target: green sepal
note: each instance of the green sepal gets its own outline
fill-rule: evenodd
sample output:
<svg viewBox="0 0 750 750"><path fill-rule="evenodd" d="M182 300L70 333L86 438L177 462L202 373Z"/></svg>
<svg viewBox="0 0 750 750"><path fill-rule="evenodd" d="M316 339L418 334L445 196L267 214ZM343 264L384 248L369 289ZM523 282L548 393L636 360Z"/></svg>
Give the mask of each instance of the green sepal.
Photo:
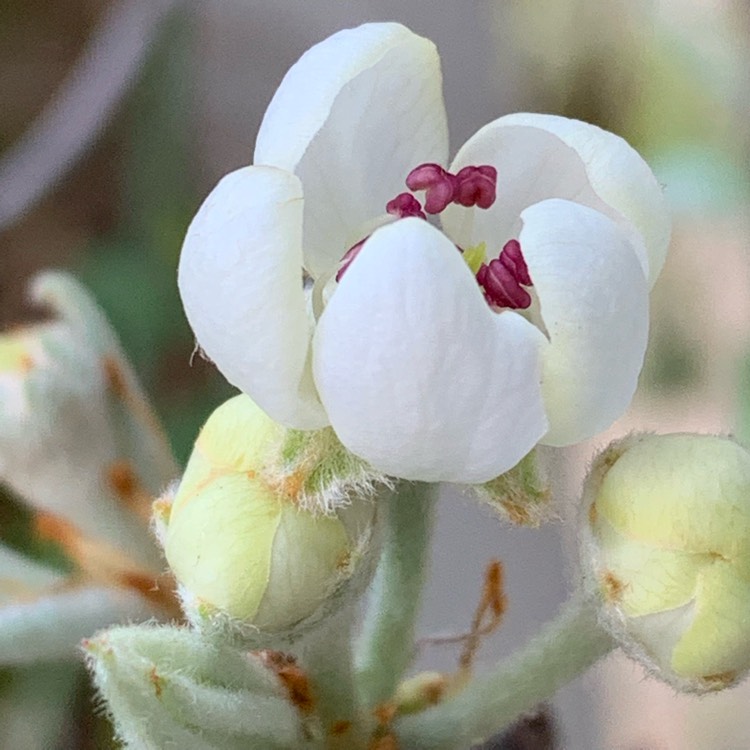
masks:
<svg viewBox="0 0 750 750"><path fill-rule="evenodd" d="M299 505L314 512L329 513L346 504L354 497L373 496L379 487L392 487L392 481L385 475L375 470L367 463L347 450L341 443L331 427L313 431L286 430L276 455L271 458L268 474L272 482L293 492Z"/></svg>
<svg viewBox="0 0 750 750"><path fill-rule="evenodd" d="M475 485L474 489L479 499L491 506L499 515L517 525L537 527L550 516L551 492L548 480L540 466L538 449L534 449L521 460L514 468L482 485Z"/></svg>

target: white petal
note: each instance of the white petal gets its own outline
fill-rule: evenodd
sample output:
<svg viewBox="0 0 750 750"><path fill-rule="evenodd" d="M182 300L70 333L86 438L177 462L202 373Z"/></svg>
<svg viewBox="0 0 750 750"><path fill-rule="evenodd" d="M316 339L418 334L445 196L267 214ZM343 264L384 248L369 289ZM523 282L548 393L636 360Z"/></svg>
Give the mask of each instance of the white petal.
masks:
<svg viewBox="0 0 750 750"><path fill-rule="evenodd" d="M554 115L530 113L516 113L501 119L509 125L524 125L544 129L555 135L577 152L585 164L587 175L593 189L602 200L631 222L642 235L648 254L650 287L655 282L664 264L671 234L671 217L664 191L646 162L623 138L589 123Z"/></svg>
<svg viewBox="0 0 750 750"><path fill-rule="evenodd" d="M0 664L10 665L30 663L45 660L76 659L78 642L104 626L136 619L146 619L154 614L143 598L136 593L124 590L91 587L50 593L32 601L23 601L0 607Z"/></svg>
<svg viewBox="0 0 750 750"><path fill-rule="evenodd" d="M444 215L444 225L455 239L468 245L482 241L493 242L496 236L500 244L518 231L517 219L523 208L548 198L560 198L573 200L601 211L630 231L630 224L642 237L646 252L640 259L652 285L661 270L669 242L671 223L663 191L645 161L622 138L587 123L551 115L517 113L500 118L482 128L460 149L451 168L454 172L469 164L493 164L498 170L498 201L489 211L470 211L474 222L473 235L466 210L452 206Z"/></svg>
<svg viewBox="0 0 750 750"><path fill-rule="evenodd" d="M547 430L539 384L539 349L542 334L514 312L494 314L485 302L473 276L455 246L436 229L421 219L406 219L377 230L348 269L319 322L314 344L314 368L316 381L333 426L345 446L383 472L412 480L480 483L489 480L516 464Z"/></svg>
<svg viewBox="0 0 750 750"><path fill-rule="evenodd" d="M258 134L254 163L275 166L296 173L303 182L305 201L305 267L316 277L332 269L351 245L362 239L361 226L385 211L386 203L405 189L404 180L411 169L423 162L447 163L448 140L439 57L433 43L394 23L376 23L338 32L309 50L288 72L270 104Z"/></svg>
<svg viewBox="0 0 750 750"><path fill-rule="evenodd" d="M181 253L178 282L185 311L198 343L231 383L245 392L275 420L294 428L313 429L328 423L313 386L308 360L311 332L302 285L302 226L303 204L300 181L290 173L270 167L246 167L224 177L202 205L189 228Z"/></svg>
<svg viewBox="0 0 750 750"><path fill-rule="evenodd" d="M554 199L531 206L522 213L523 226L519 240L541 308L541 315L551 343L543 353L543 392L551 428L542 442L552 445L571 444L590 437L606 428L623 413L631 401L642 365L648 337L648 286L636 255L627 237L615 223L597 211L569 201Z"/></svg>

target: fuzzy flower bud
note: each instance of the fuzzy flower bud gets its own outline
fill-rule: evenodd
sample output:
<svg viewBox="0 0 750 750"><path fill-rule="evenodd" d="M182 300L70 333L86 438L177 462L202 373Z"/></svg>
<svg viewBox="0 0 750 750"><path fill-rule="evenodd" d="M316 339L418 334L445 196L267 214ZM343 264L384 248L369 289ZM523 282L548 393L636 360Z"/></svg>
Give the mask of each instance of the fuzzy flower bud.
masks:
<svg viewBox="0 0 750 750"><path fill-rule="evenodd" d="M186 628L143 626L110 628L81 643L98 692L105 700L120 740L129 749L180 747L207 750L242 750L310 747L305 739L315 731L315 724L300 711L280 677L259 654L240 652L225 645L219 645Z"/></svg>
<svg viewBox="0 0 750 750"><path fill-rule="evenodd" d="M178 581L187 616L201 630L226 632L251 641L260 633L289 636L340 607L343 593L349 593L351 579L367 578L361 558L371 539L374 504L361 498L334 512L324 513L301 507L297 501L303 476L285 476L281 483L271 469L286 431L243 394L227 401L212 414L201 432L171 505L163 499L156 502L157 526L160 514L167 527L161 532L167 560Z"/></svg>
<svg viewBox="0 0 750 750"><path fill-rule="evenodd" d="M698 692L717 690L737 683L750 668L750 454L730 439L704 435L631 436L613 444L595 460L584 491L586 517L583 546L583 563L590 589L602 602L602 620L626 651L679 690Z"/></svg>

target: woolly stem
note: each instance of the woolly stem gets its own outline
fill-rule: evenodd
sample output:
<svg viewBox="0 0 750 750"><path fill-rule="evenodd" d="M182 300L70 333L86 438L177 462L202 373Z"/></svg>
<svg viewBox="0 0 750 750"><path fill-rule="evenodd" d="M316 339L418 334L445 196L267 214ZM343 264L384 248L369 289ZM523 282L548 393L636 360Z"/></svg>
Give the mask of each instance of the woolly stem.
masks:
<svg viewBox="0 0 750 750"><path fill-rule="evenodd" d="M429 544L432 532L436 491L436 485L403 482L384 504L386 513L382 555L374 579L361 637L357 645L355 661L358 685L363 705L373 707L389 699L403 674L413 658L415 630L429 558Z"/></svg>
<svg viewBox="0 0 750 750"><path fill-rule="evenodd" d="M599 626L595 605L580 595L576 595L566 604L554 620L550 622L523 648L498 665L489 673L472 680L462 692L435 707L413 716L407 716L397 721L395 728L401 747L417 750L459 750L481 741L508 725L522 713L535 707L614 648L613 639Z"/></svg>
<svg viewBox="0 0 750 750"><path fill-rule="evenodd" d="M351 750L364 747L367 728L359 723L359 706L355 687L351 648L352 630L355 612L353 606L348 608L331 618L324 626L310 634L302 643L302 661L311 681L316 711L321 720L325 734L326 747L332 750Z"/></svg>

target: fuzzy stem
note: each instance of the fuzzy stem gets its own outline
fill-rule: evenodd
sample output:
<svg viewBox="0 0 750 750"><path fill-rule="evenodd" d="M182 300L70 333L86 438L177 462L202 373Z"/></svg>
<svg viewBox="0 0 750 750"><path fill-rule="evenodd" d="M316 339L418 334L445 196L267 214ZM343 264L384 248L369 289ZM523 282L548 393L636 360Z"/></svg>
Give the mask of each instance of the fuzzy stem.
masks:
<svg viewBox="0 0 750 750"><path fill-rule="evenodd" d="M471 681L463 691L436 707L398 721L395 727L401 746L413 750L458 750L479 742L511 723L518 715L535 707L614 648L614 640L599 626L595 605L581 595L575 595L563 608L526 646L495 667L492 671Z"/></svg>
<svg viewBox="0 0 750 750"><path fill-rule="evenodd" d="M354 684L354 675L351 650L352 630L355 614L353 606L348 608L331 618L324 626L310 634L302 643L302 661L311 681L316 710L324 727L326 747L332 750L352 750L364 748L367 729L360 724L357 696Z"/></svg>
<svg viewBox="0 0 750 750"><path fill-rule="evenodd" d="M357 645L356 656L357 680L363 705L372 707L388 700L414 655L414 636L429 559L429 545L433 524L436 486L422 483L409 483L403 482L385 504L386 515L382 554L374 579L362 634Z"/></svg>

